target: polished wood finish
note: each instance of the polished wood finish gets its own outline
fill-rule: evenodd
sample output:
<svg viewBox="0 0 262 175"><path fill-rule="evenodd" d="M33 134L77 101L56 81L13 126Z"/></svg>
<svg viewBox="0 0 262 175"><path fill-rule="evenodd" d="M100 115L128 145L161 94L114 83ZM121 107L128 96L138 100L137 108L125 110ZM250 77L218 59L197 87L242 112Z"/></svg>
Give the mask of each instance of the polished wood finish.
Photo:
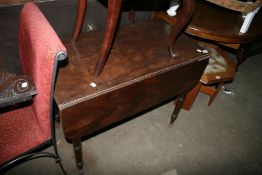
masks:
<svg viewBox="0 0 262 175"><path fill-rule="evenodd" d="M80 171L81 170L83 169L83 161L82 150L82 146L81 139L79 138L75 139L73 139L72 141L75 157L76 161L76 165Z"/></svg>
<svg viewBox="0 0 262 175"><path fill-rule="evenodd" d="M210 40L223 43L236 44L245 44L254 41L257 37L262 35L261 26L262 28L261 18L262 20L262 15L261 11L255 16L249 29L247 33L243 34L239 33L239 31L243 23L243 19L240 13L229 10L215 6L211 4L200 1L196 1L195 9L193 15L192 20L186 30L186 33L199 37Z"/></svg>
<svg viewBox="0 0 262 175"><path fill-rule="evenodd" d="M194 0L183 0L182 3L182 10L179 11L177 16L177 20L175 26L174 24L170 34L168 44L169 51L171 56L174 57L176 56L176 54L173 48L174 46L174 44L179 34L189 21L191 16L192 16L194 8Z"/></svg>
<svg viewBox="0 0 262 175"><path fill-rule="evenodd" d="M183 109L188 110L190 110L198 94L202 83L200 81L198 84L187 93L183 102Z"/></svg>
<svg viewBox="0 0 262 175"><path fill-rule="evenodd" d="M201 0L195 1L195 6L193 15L192 19L189 24L185 30L185 33L189 34L195 37L200 40L203 39L204 41L214 43L228 47L235 50L237 54L236 57L238 61L237 65L239 66L246 59L245 50L244 52L245 47L258 39L262 37L262 22L261 24L262 16L262 11L260 10L256 15L253 20L251 25L247 33L243 34L239 32L241 27L243 23L243 19L241 13L226 9ZM164 12L158 12L155 16L166 21L171 24L176 25L177 19L169 16Z"/></svg>
<svg viewBox="0 0 262 175"><path fill-rule="evenodd" d="M188 26L185 30L185 32L191 35L205 39L215 41L225 45L226 46L231 47L230 44L245 44L254 41L258 36L262 36L262 30L261 32L262 22L261 24L262 15L261 11L256 15L248 32L244 34L238 33L241 27L243 22L243 18L239 13L235 12L219 7L215 8L212 4L206 3L202 1L196 0L195 5L193 16ZM176 25L177 19L169 16L164 12L159 12L154 15L158 18L163 19L172 25ZM231 48L239 48L234 45Z"/></svg>
<svg viewBox="0 0 262 175"><path fill-rule="evenodd" d="M227 1L223 0L205 0L211 2L212 2L212 3L223 7L226 8L237 11L246 13L254 11L256 8L262 5L262 0L255 0L251 2L253 3L250 3L250 1L243 2L238 0L225 0Z"/></svg>
<svg viewBox="0 0 262 175"><path fill-rule="evenodd" d="M224 84L224 83L223 79L222 81L220 81L218 85L214 88L209 86L202 85L200 88L200 92L204 93L210 96L209 103L208 101L208 106L210 106L214 100L221 88Z"/></svg>
<svg viewBox="0 0 262 175"><path fill-rule="evenodd" d="M93 31L82 35L74 45L70 42L65 42L68 51L69 59L69 64L59 70L56 86L55 97L57 103L60 110L61 117L61 121L65 137L72 140L87 136L97 131L149 108L167 100L180 96L188 91L197 84L208 62L208 55L195 51L201 48L190 39L183 35L179 37L175 45L177 53L176 59L171 59L166 46L160 43L166 43L169 36L168 25L158 21L131 25L120 28L115 40L108 62L104 68L104 70L99 77L95 77L93 73L99 53L97 51L103 41L103 36L101 31ZM176 107L173 118L175 119L182 105ZM95 87L90 83L95 83Z"/></svg>
<svg viewBox="0 0 262 175"><path fill-rule="evenodd" d="M113 38L115 34L116 28L118 21L120 11L121 7L122 0L111 0L108 4L108 9L107 22L104 35L104 40L101 47L98 61L97 61L94 74L95 76L99 76L102 71L105 64L107 60L110 50L110 49L112 46Z"/></svg>
<svg viewBox="0 0 262 175"><path fill-rule="evenodd" d="M113 38L115 34L117 24L119 16L122 0L111 0L113 1L108 1L108 11L107 22L105 31L104 35L104 39L101 47L98 61L97 61L94 73L95 76L99 76L102 71L107 60L112 46ZM168 43L168 48L171 56L174 57L176 55L173 47L176 40L180 32L185 26L188 22L193 12L194 2L193 0L183 0L183 5L182 10L179 11L176 26L174 26L170 33L170 35L167 45ZM77 20L72 40L75 41L78 37L80 33L84 18L85 11L82 9L86 9L86 4L83 3L84 0L79 0L79 7ZM131 23L134 21L134 17L132 9L129 15Z"/></svg>
<svg viewBox="0 0 262 175"><path fill-rule="evenodd" d="M99 58L97 62L96 67L94 71L94 75L97 76L101 73L106 62L112 45L113 39L116 29L119 15L121 7L122 1L123 0L113 0L108 3L108 11L107 22L104 34L104 41L100 49L100 53ZM79 0L78 3L78 11L75 28L74 29L72 40L74 42L76 41L80 34L81 30L84 20L87 3L85 2L88 0Z"/></svg>
<svg viewBox="0 0 262 175"><path fill-rule="evenodd" d="M87 0L78 0L78 7L76 21L73 33L72 40L74 43L77 40L81 32L81 31L84 21L86 10L87 4Z"/></svg>
<svg viewBox="0 0 262 175"><path fill-rule="evenodd" d="M177 119L179 112L182 107L184 102L185 96L186 93L182 93L181 96L180 94L176 100L176 104L175 107L171 116L171 118L170 122L169 127L172 128L175 120Z"/></svg>

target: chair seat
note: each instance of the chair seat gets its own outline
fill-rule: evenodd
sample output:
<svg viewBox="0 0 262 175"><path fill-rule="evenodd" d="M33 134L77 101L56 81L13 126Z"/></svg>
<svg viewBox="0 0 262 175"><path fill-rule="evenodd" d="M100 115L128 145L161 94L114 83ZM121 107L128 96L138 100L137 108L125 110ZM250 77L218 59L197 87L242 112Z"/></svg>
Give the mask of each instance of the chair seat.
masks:
<svg viewBox="0 0 262 175"><path fill-rule="evenodd" d="M3 113L1 113L0 120L0 133L1 137L0 142L0 165L8 161L13 159L18 156L23 152L30 150L49 139L50 137L43 132L39 126L38 121L37 121L31 106L27 106L29 107L21 108Z"/></svg>

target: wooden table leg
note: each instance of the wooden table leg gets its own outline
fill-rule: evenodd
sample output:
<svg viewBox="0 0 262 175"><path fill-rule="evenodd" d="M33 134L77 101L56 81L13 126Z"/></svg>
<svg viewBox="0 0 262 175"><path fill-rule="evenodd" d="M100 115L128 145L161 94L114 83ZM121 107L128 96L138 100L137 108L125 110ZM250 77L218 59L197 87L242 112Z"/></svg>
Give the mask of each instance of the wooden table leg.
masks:
<svg viewBox="0 0 262 175"><path fill-rule="evenodd" d="M199 92L201 85L200 81L195 87L186 94L186 96L184 100L183 109L187 110L191 110L189 109L193 106L192 105L196 98Z"/></svg>
<svg viewBox="0 0 262 175"><path fill-rule="evenodd" d="M85 16L87 3L87 0L78 0L78 7L76 21L73 34L72 39L73 42L75 42L78 38L80 34L83 24Z"/></svg>
<svg viewBox="0 0 262 175"><path fill-rule="evenodd" d="M76 161L76 165L80 172L81 175L82 173L83 168L83 164L82 149L82 145L80 137L79 139L74 139L72 140L74 152Z"/></svg>
<svg viewBox="0 0 262 175"><path fill-rule="evenodd" d="M101 49L100 48L99 58L96 64L94 75L95 73L95 76L99 76L99 75L102 71L108 57L110 49L112 45L113 38L115 33L119 15L122 2L122 0L112 0L108 1L108 11L107 22L105 32L104 34L104 38Z"/></svg>
<svg viewBox="0 0 262 175"><path fill-rule="evenodd" d="M184 97L185 99L185 94L180 95L178 98L177 98L175 107L173 113L172 113L170 122L169 126L170 128L173 127L173 124L177 117L183 105Z"/></svg>

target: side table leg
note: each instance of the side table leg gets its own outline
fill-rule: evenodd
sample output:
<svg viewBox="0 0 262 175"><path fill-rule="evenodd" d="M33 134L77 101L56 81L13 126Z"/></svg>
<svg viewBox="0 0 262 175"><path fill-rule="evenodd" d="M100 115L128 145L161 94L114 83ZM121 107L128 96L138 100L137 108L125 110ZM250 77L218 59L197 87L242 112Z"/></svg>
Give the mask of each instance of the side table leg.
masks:
<svg viewBox="0 0 262 175"><path fill-rule="evenodd" d="M176 101L177 101L173 112L171 116L171 118L169 126L171 129L173 126L173 124L176 119L177 118L180 111L183 105L184 97L185 99L185 94L183 94L179 96Z"/></svg>
<svg viewBox="0 0 262 175"><path fill-rule="evenodd" d="M115 33L121 6L122 2L122 0L111 0L109 1L108 2L108 11L107 22L105 30L104 38L101 49L100 48L99 58L96 64L95 70L94 74L96 75L94 76L99 76L99 75L102 71L108 57L110 49L111 49L113 38Z"/></svg>
<svg viewBox="0 0 262 175"><path fill-rule="evenodd" d="M187 93L185 98L184 100L183 109L188 110L190 110L193 104L193 103L195 100L199 92L201 85L200 81L194 88Z"/></svg>
<svg viewBox="0 0 262 175"><path fill-rule="evenodd" d="M82 149L82 145L80 137L79 139L74 139L72 140L74 152L76 161L76 165L80 172L80 174L82 174L83 168L83 164Z"/></svg>
<svg viewBox="0 0 262 175"><path fill-rule="evenodd" d="M73 34L72 39L73 42L77 40L80 34L83 24L85 16L87 3L87 0L78 0L78 7L76 21Z"/></svg>
<svg viewBox="0 0 262 175"><path fill-rule="evenodd" d="M212 103L216 97L221 88L224 84L224 82L220 82L219 84L213 92L211 96L210 97L208 104L208 106L211 106Z"/></svg>

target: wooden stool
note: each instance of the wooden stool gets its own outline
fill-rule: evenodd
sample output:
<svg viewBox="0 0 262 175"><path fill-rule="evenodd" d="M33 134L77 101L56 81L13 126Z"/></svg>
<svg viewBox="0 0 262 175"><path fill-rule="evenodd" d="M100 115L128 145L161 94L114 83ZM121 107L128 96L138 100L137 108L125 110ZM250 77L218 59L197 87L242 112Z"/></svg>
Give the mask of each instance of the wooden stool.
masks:
<svg viewBox="0 0 262 175"><path fill-rule="evenodd" d="M235 73L236 69L236 65L227 54L218 47L213 45L207 44L201 44L208 50L199 50L199 52L204 52L208 51L208 53L210 57L209 63L202 76L199 83L186 95L183 106L183 109L187 110L191 110L190 109L194 101L197 96L199 91L206 94L210 96L210 99L208 103L209 107L211 105L222 86L223 86L224 82L233 80Z"/></svg>

